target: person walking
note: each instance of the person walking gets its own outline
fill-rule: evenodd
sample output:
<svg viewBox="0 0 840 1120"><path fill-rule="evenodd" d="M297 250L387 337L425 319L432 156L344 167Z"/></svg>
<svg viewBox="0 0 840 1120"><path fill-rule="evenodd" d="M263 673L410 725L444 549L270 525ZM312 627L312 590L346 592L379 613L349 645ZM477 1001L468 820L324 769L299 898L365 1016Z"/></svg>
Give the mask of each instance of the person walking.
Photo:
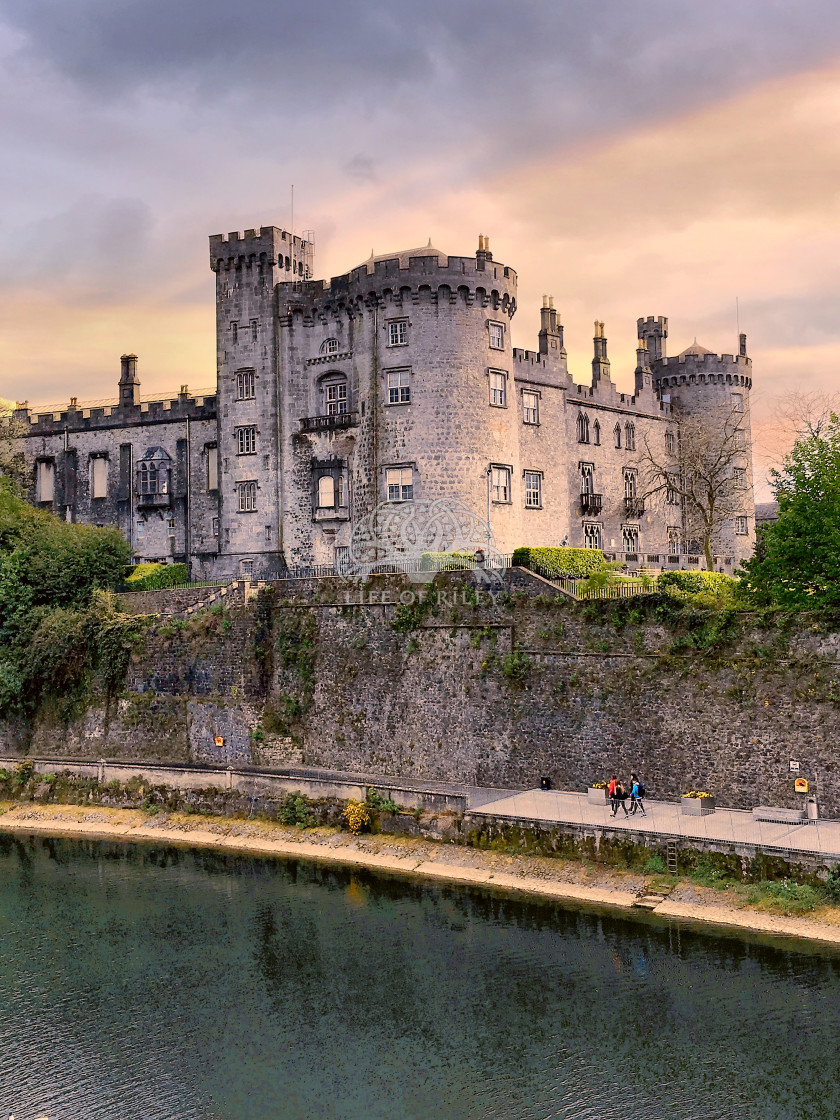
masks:
<svg viewBox="0 0 840 1120"><path fill-rule="evenodd" d="M617 781L615 794L615 798L613 810L613 816L617 816L618 807L619 805L624 812L625 817L629 816L627 810L625 803L627 795L626 789L621 781Z"/></svg>
<svg viewBox="0 0 840 1120"><path fill-rule="evenodd" d="M615 816L617 808L616 795L616 788L618 783L617 778L614 774L610 780L608 787L608 795L610 802L612 815Z"/></svg>
<svg viewBox="0 0 840 1120"><path fill-rule="evenodd" d="M630 798L631 802L630 813L635 815L639 810L642 816L647 816L643 803L645 788L636 774L631 774L631 787Z"/></svg>

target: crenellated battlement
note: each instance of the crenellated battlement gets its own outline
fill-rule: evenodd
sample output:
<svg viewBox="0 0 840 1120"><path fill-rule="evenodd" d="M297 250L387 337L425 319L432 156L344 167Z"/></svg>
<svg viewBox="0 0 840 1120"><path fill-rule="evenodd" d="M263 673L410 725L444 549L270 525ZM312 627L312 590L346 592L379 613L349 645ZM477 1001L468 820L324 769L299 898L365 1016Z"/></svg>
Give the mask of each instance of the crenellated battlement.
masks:
<svg viewBox="0 0 840 1120"><path fill-rule="evenodd" d="M109 427L163 421L215 419L217 410L216 397L217 389L208 389L193 394L181 392L167 396L141 399L137 405L122 406L118 399L79 402L73 397L68 404L29 406L28 402L21 402L12 414L14 419L29 426L28 435L46 435L58 433L87 431L100 427Z"/></svg>
<svg viewBox="0 0 840 1120"><path fill-rule="evenodd" d="M273 266L290 277L301 277L306 280L311 279L314 269L314 247L311 241L277 227L271 226L257 229L246 229L243 234L236 231L210 236L209 241L211 270L217 273L233 269L250 268L254 266Z"/></svg>

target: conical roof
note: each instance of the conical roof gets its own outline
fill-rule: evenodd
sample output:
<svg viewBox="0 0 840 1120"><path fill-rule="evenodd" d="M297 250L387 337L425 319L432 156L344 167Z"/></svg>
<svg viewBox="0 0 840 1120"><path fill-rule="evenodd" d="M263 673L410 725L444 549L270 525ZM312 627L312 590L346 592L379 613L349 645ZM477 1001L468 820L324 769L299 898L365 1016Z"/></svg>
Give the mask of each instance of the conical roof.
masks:
<svg viewBox="0 0 840 1120"><path fill-rule="evenodd" d="M697 343L697 339L695 338L693 343L679 354L678 357L691 356L701 356L714 353L714 352Z"/></svg>

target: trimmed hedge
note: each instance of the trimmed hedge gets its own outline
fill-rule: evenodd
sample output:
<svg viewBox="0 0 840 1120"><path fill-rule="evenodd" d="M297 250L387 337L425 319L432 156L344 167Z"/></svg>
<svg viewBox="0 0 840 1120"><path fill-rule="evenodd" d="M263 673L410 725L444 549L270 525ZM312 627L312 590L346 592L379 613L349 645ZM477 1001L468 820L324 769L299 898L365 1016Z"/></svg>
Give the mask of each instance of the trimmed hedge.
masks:
<svg viewBox="0 0 840 1120"><path fill-rule="evenodd" d="M549 578L586 578L594 572L607 568L607 563L599 550L567 547L546 547L532 548L523 547L513 551L512 565L526 567Z"/></svg>
<svg viewBox="0 0 840 1120"><path fill-rule="evenodd" d="M433 552L424 552L420 558L421 565L426 565L430 567L446 564L455 567L470 567L474 562L474 553L435 551Z"/></svg>
<svg viewBox="0 0 840 1120"><path fill-rule="evenodd" d="M658 582L660 589L672 588L681 592L692 593L708 592L716 595L729 593L737 586L739 581L727 574L704 570L693 571L677 570L661 572Z"/></svg>
<svg viewBox="0 0 840 1120"><path fill-rule="evenodd" d="M182 563L174 564L167 564L144 562L136 565L125 581L126 589L130 591L142 591L163 589L183 585L189 582L187 565Z"/></svg>

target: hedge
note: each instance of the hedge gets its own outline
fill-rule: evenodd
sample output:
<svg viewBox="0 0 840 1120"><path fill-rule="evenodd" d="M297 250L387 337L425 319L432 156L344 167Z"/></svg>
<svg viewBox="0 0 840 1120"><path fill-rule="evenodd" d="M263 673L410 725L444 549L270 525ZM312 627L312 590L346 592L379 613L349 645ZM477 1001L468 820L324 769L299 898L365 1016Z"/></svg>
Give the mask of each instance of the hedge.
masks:
<svg viewBox="0 0 840 1120"><path fill-rule="evenodd" d="M469 568L474 562L474 554L461 552L432 551L423 553L420 558L421 566L430 568L445 565L455 568L460 567Z"/></svg>
<svg viewBox="0 0 840 1120"><path fill-rule="evenodd" d="M135 566L125 582L126 589L130 591L142 591L163 589L183 585L189 583L189 578L187 565L182 563L168 564L142 562Z"/></svg>
<svg viewBox="0 0 840 1120"><path fill-rule="evenodd" d="M563 547L543 547L535 548L521 547L513 552L512 565L526 567L544 576L551 578L585 578L594 572L606 568L607 564L602 553L595 549Z"/></svg>
<svg viewBox="0 0 840 1120"><path fill-rule="evenodd" d="M728 592L738 585L738 581L725 573L703 570L693 571L675 570L661 572L658 581L659 587L663 589L674 589L681 592L692 593L708 592L717 595Z"/></svg>

